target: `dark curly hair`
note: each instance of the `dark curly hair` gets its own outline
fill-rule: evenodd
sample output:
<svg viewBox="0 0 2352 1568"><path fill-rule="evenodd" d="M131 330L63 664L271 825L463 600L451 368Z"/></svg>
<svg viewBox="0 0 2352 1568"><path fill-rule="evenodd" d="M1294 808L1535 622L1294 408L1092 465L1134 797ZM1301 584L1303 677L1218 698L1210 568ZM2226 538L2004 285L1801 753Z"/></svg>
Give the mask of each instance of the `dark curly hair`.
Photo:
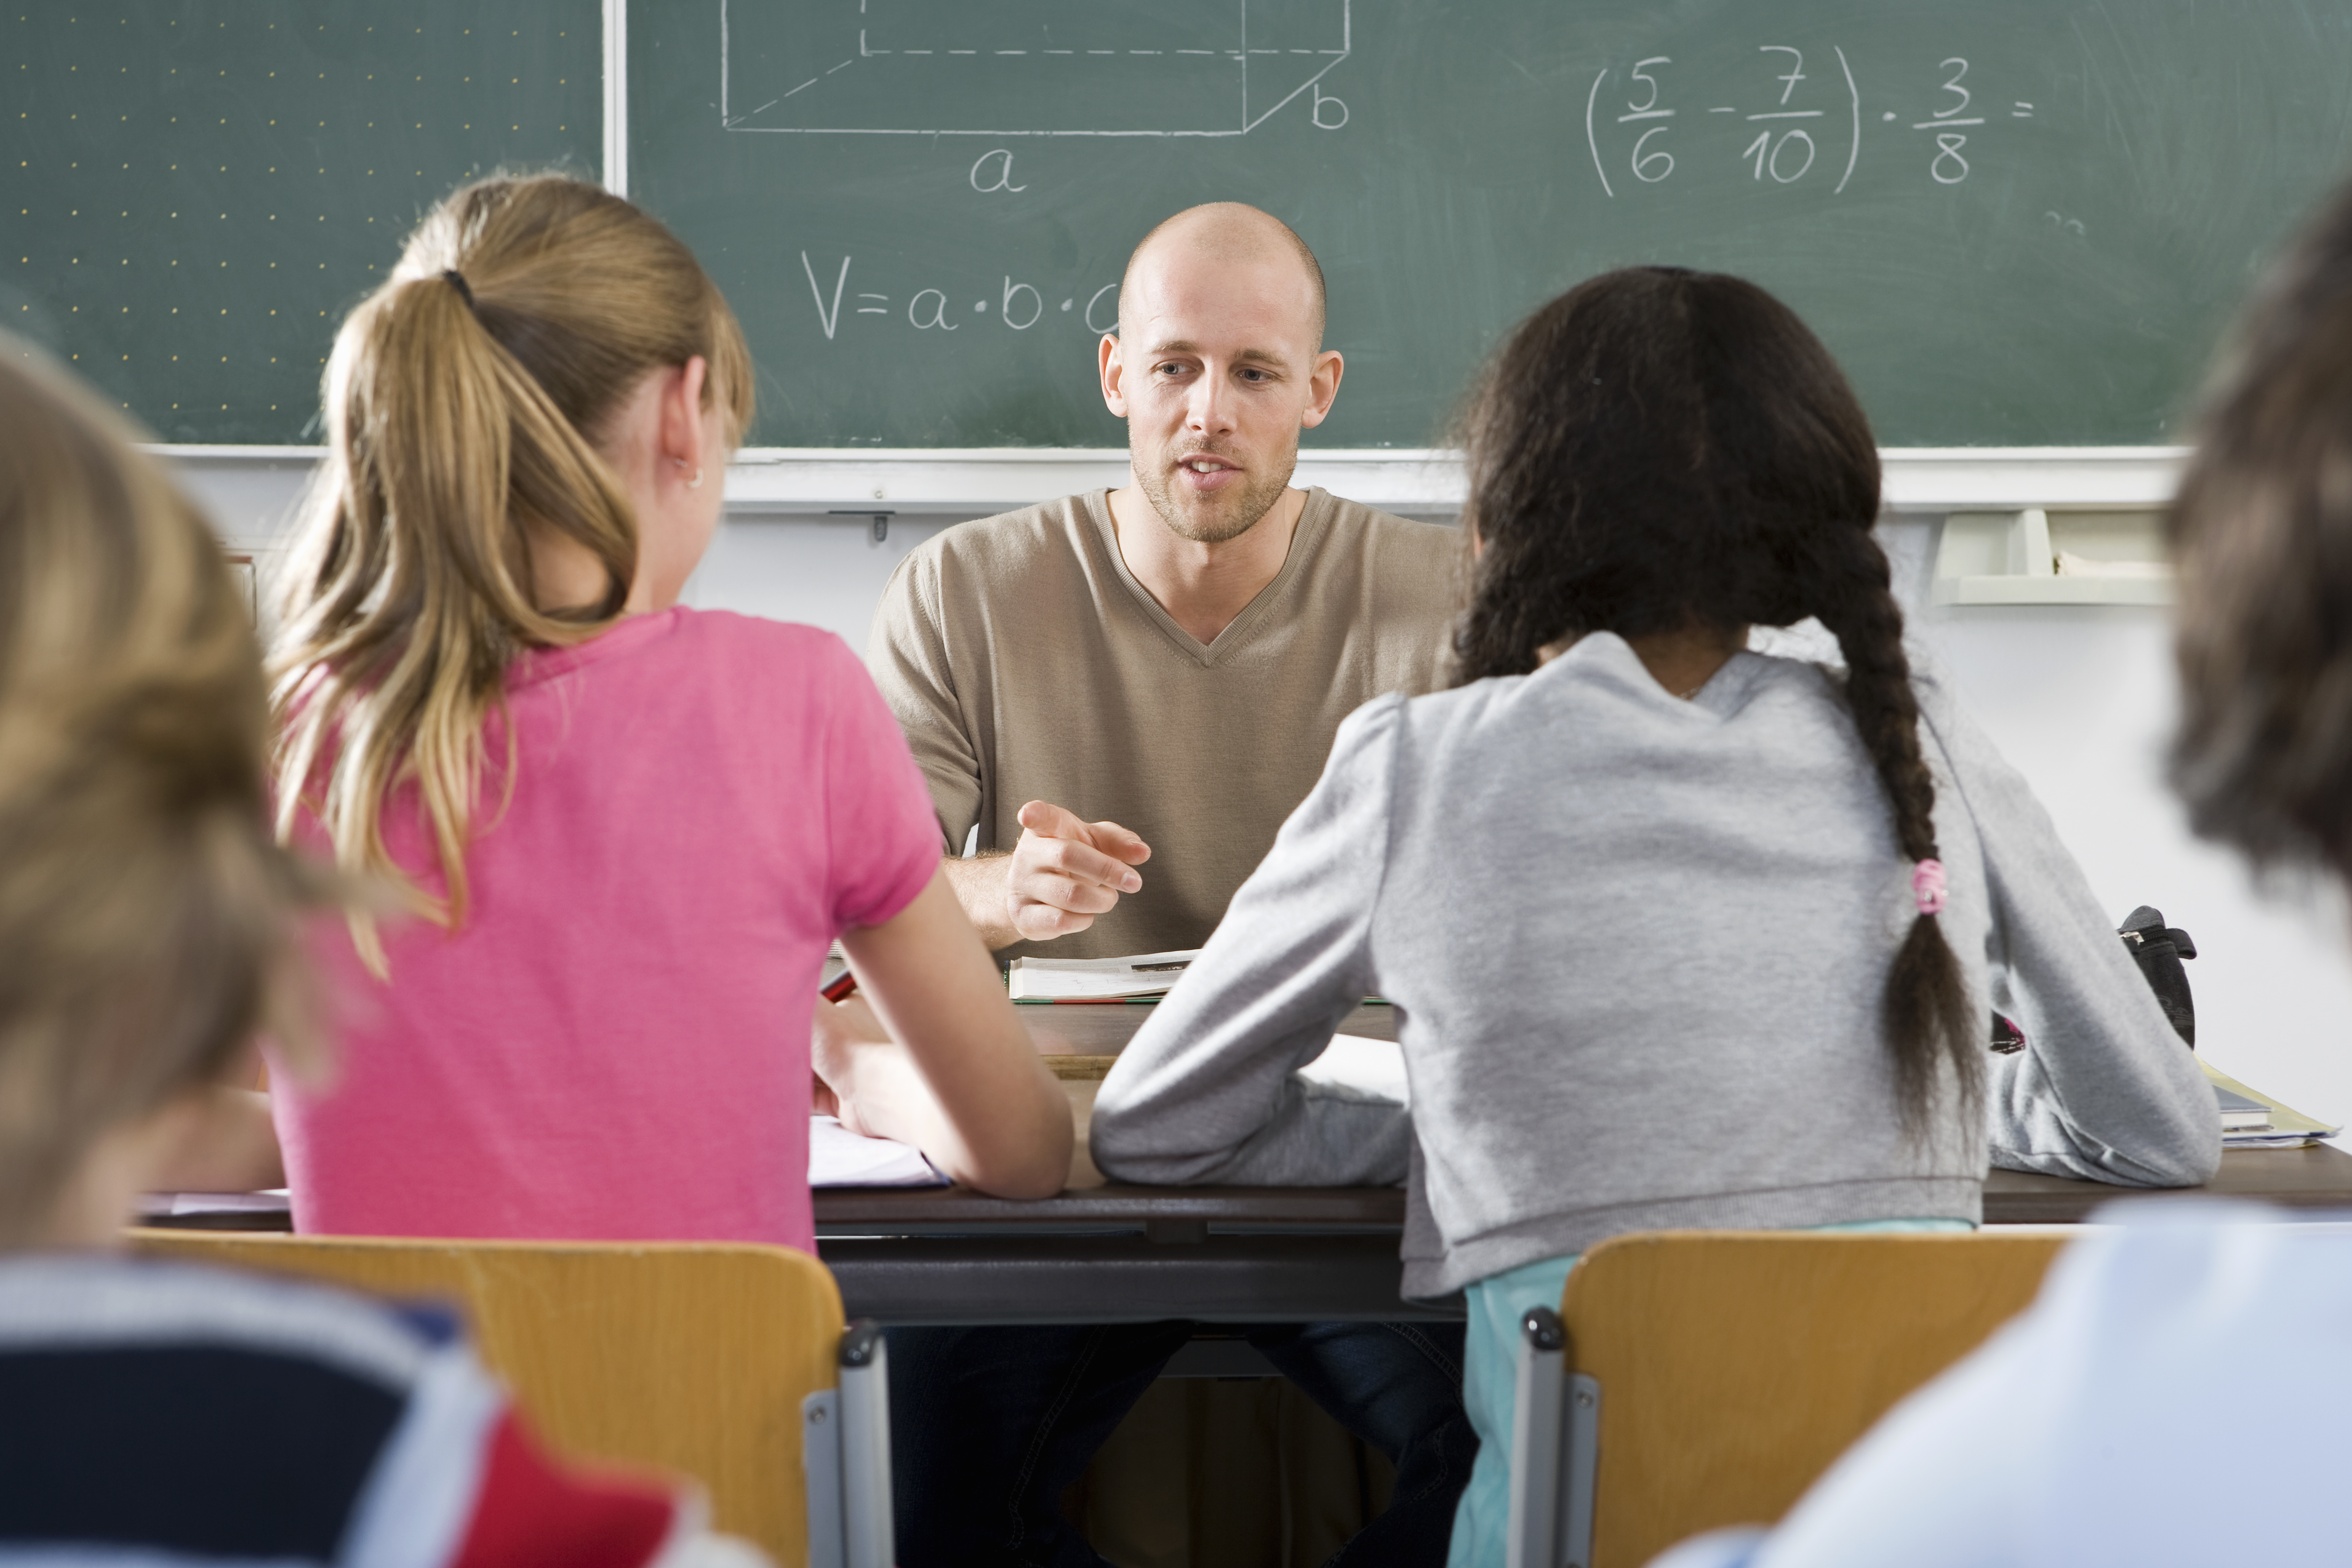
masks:
<svg viewBox="0 0 2352 1568"><path fill-rule="evenodd" d="M1889 804L1895 838L1906 859L1937 858L1934 780L1920 752L1918 713L1887 561L1873 533L1880 500L1880 469L1873 435L1857 400L1826 348L1786 306L1745 279L1670 268L1635 268L1592 278L1533 313L1496 353L1464 417L1471 492L1463 521L1476 547L1469 605L1454 637L1460 682L1531 671L1544 646L1600 630L1631 638L1685 629L1785 626L1813 616L1836 637L1849 669L1843 691ZM1957 962L1933 917L1915 920L1886 977L1883 1017L1906 1130L1924 1131L1940 1058L1951 1064L1964 1107L1981 1097L1981 1023L1969 1005Z"/></svg>

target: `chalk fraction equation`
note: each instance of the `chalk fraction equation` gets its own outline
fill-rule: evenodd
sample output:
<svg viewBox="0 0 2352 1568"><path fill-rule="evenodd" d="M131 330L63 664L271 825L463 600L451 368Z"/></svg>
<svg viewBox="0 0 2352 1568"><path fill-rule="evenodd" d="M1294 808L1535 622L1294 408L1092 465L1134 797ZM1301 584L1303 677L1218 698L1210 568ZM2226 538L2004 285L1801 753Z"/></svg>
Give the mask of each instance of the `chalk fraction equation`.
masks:
<svg viewBox="0 0 2352 1568"><path fill-rule="evenodd" d="M1759 184L1833 181L1832 193L1844 191L1861 160L1865 139L1873 143L1873 156L1900 157L1937 184L1965 183L1979 150L1970 143L1994 119L2031 120L2034 105L2025 100L1990 101L1969 79L1969 60L1950 56L1896 86L1894 100L1904 107L1865 110L1863 89L1845 51L1832 45L1826 58L1788 45L1759 45L1754 71L1735 80L1685 81L1669 56L1648 57L1626 68L1607 67L1596 76L1588 95L1584 123L1593 165L1607 195L1663 184L1692 159L1712 168L1728 160Z"/></svg>
<svg viewBox="0 0 2352 1568"><path fill-rule="evenodd" d="M855 256L842 256L836 265L816 259L804 249L800 256L823 334L830 342L860 316L883 318L871 325L950 333L973 325L1026 331L1050 321L1082 324L1089 333L1102 334L1117 328L1118 281L1076 292L1045 289L1006 274L976 293L964 285L952 289L931 287L892 291L852 287Z"/></svg>

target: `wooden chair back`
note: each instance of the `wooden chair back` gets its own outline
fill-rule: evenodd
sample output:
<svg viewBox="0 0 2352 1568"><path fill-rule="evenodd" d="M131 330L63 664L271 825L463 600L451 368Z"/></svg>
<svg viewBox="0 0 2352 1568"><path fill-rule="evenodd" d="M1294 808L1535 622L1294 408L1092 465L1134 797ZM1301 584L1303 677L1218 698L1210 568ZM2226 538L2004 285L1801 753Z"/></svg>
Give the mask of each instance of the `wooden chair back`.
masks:
<svg viewBox="0 0 2352 1568"><path fill-rule="evenodd" d="M391 1298L439 1300L464 1311L482 1361L507 1384L539 1434L557 1451L583 1458L645 1465L697 1479L709 1494L715 1528L752 1540L787 1568L807 1562L809 1543L802 1452L802 1399L835 1385L845 1321L835 1283L819 1261L793 1250L766 1246L404 1240L148 1230L135 1233L140 1251L215 1265L304 1276Z"/></svg>
<svg viewBox="0 0 2352 1568"><path fill-rule="evenodd" d="M1597 1379L1600 1394L1591 1568L1638 1568L1668 1546L1712 1527L1776 1521L1827 1468L1900 1399L1966 1355L2032 1300L2063 1236L1680 1232L1622 1236L1594 1247L1570 1274L1561 1308L1568 1372Z"/></svg>

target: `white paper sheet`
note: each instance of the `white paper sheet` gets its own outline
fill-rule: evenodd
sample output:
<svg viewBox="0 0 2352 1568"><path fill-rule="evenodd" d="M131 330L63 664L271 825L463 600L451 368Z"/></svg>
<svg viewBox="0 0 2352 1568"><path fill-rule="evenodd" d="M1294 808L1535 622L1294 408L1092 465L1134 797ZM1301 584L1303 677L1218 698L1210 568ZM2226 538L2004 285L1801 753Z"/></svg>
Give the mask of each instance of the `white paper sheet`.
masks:
<svg viewBox="0 0 2352 1568"><path fill-rule="evenodd" d="M950 1184L914 1146L888 1139L865 1137L848 1131L835 1117L815 1116L811 1118L809 1184L814 1188L864 1186L920 1187Z"/></svg>
<svg viewBox="0 0 2352 1568"><path fill-rule="evenodd" d="M1327 1088L1337 1088L1365 1099L1384 1100L1410 1107L1410 1093L1401 1046L1393 1042L1342 1034L1334 1036L1325 1053L1297 1071L1302 1078Z"/></svg>
<svg viewBox="0 0 2352 1568"><path fill-rule="evenodd" d="M832 1116L811 1117L809 1181L812 1188L870 1186L915 1187L948 1185L949 1182L915 1147L897 1141L855 1135ZM150 1193L140 1195L138 1214L142 1218L205 1214L289 1212L291 1204L286 1189L249 1193Z"/></svg>
<svg viewBox="0 0 2352 1568"><path fill-rule="evenodd" d="M150 1193L141 1194L137 1213L141 1218L148 1218L208 1213L289 1213L290 1200L287 1188L248 1193Z"/></svg>

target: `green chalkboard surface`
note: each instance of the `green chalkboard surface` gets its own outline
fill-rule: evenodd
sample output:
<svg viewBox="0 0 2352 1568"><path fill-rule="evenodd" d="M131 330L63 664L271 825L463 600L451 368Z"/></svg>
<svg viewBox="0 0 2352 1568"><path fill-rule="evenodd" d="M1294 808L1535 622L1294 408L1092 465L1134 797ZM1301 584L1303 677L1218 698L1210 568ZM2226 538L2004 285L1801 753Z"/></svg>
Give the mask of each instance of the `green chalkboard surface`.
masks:
<svg viewBox="0 0 2352 1568"><path fill-rule="evenodd" d="M380 279L421 211L467 176L500 165L564 165L595 178L603 139L602 9L596 0L24 0L0 16L0 321L51 349L169 441L277 445L314 439L319 374L341 313Z"/></svg>
<svg viewBox="0 0 2352 1568"><path fill-rule="evenodd" d="M2217 331L2278 239L2352 161L2352 5L2245 0L632 0L629 15L631 194L672 221L711 267L748 325L763 379L756 442L793 446L1120 445L1093 387L1093 334L1112 319L1125 256L1152 222L1196 201L1240 198L1286 217L1318 251L1331 282L1330 342L1349 356L1340 400L1315 445L1424 447L1478 358L1513 321L1566 285L1612 265L1650 260L1739 271L1773 289L1817 325L1855 378L1886 445L2139 445L2170 440Z"/></svg>

